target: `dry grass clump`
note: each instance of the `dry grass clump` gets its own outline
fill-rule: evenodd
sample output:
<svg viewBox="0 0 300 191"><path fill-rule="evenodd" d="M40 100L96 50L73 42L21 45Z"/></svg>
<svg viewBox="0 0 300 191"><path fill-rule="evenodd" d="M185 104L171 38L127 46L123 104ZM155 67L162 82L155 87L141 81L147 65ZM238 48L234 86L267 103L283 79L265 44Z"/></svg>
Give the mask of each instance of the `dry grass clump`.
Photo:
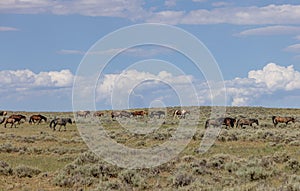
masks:
<svg viewBox="0 0 300 191"><path fill-rule="evenodd" d="M36 168L31 167L23 165L22 165L15 167L13 171L16 176L20 178L28 177L31 178L34 176L35 176L41 173L41 170L40 170Z"/></svg>
<svg viewBox="0 0 300 191"><path fill-rule="evenodd" d="M8 176L13 174L13 170L10 166L9 164L4 161L0 161L0 175L3 175Z"/></svg>

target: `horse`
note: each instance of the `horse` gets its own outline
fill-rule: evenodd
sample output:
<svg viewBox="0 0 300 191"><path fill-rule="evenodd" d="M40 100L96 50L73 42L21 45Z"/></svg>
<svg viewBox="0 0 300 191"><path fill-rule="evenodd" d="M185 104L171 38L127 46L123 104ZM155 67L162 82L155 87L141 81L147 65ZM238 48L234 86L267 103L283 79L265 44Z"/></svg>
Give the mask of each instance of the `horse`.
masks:
<svg viewBox="0 0 300 191"><path fill-rule="evenodd" d="M113 118L122 117L126 117L130 118L131 116L131 112L125 111L113 111L112 110L111 115L112 120Z"/></svg>
<svg viewBox="0 0 300 191"><path fill-rule="evenodd" d="M85 117L86 118L89 114L90 116L90 111L77 111L76 114L77 117L82 116L80 117Z"/></svg>
<svg viewBox="0 0 300 191"><path fill-rule="evenodd" d="M222 125L226 125L226 128L229 127L233 128L236 122L236 119L234 118L229 117L225 117L223 121Z"/></svg>
<svg viewBox="0 0 300 191"><path fill-rule="evenodd" d="M11 119L15 119L15 122L19 122L17 123L20 124L20 122L23 118L26 122L26 116L19 114L14 114L8 117Z"/></svg>
<svg viewBox="0 0 300 191"><path fill-rule="evenodd" d="M150 117L158 116L158 118L161 118L161 116L165 116L165 112L163 111L153 111L150 113Z"/></svg>
<svg viewBox="0 0 300 191"><path fill-rule="evenodd" d="M46 121L47 123L47 118L44 116L39 114L37 115L32 115L29 120L29 124L35 123L34 124L37 122L37 124L41 123L43 119L45 123Z"/></svg>
<svg viewBox="0 0 300 191"><path fill-rule="evenodd" d="M104 116L104 113L99 111L96 112L92 115L95 117L99 116L98 117Z"/></svg>
<svg viewBox="0 0 300 191"><path fill-rule="evenodd" d="M175 110L173 114L173 119L178 118L176 119L181 118L186 118L186 115L189 114L190 114L190 112L186 110Z"/></svg>
<svg viewBox="0 0 300 191"><path fill-rule="evenodd" d="M61 128L63 125L66 132L66 124L68 123L72 124L72 122L71 118L57 118L53 119L50 123L50 128L53 128L53 131L57 130L54 128L58 125L60 125L59 130L59 132Z"/></svg>
<svg viewBox="0 0 300 191"><path fill-rule="evenodd" d="M148 114L146 111L140 110L139 111L135 111L131 112L131 114L133 117L140 116L144 117L144 116Z"/></svg>
<svg viewBox="0 0 300 191"><path fill-rule="evenodd" d="M6 128L7 123L10 123L11 125L11 129L14 124L16 129L16 122L17 122L15 118L3 118L3 119L0 123L0 124L4 123L4 127Z"/></svg>
<svg viewBox="0 0 300 191"><path fill-rule="evenodd" d="M225 117L219 117L221 118L211 119L206 120L205 127L205 129L209 127L211 125L215 127L219 127L217 126L222 127L220 126L224 125L227 127L225 128L230 127L232 127L233 128L236 121L236 119L234 118L227 117L223 118Z"/></svg>
<svg viewBox="0 0 300 191"><path fill-rule="evenodd" d="M250 118L251 119L242 118L238 120L236 126L237 127L241 127L242 129L243 125L247 125L251 126L255 123L257 125L259 125L258 119Z"/></svg>
<svg viewBox="0 0 300 191"><path fill-rule="evenodd" d="M224 118L219 118L215 119L207 119L205 125L205 129L209 127L211 125L214 127L221 127L224 121Z"/></svg>
<svg viewBox="0 0 300 191"><path fill-rule="evenodd" d="M274 125L274 127L276 127L278 123L286 123L286 126L290 121L294 123L295 123L295 118L291 117L284 117L276 116L272 116L272 121Z"/></svg>
<svg viewBox="0 0 300 191"><path fill-rule="evenodd" d="M5 111L0 111L0 116L6 116L7 114L7 112Z"/></svg>

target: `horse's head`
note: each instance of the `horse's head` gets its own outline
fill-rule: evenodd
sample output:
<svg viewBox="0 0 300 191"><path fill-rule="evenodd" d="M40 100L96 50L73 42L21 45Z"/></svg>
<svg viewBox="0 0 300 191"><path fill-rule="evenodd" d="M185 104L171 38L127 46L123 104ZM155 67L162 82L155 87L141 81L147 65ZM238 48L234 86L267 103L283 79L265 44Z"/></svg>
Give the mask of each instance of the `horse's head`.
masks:
<svg viewBox="0 0 300 191"><path fill-rule="evenodd" d="M295 118L292 117L291 120L294 124L295 122Z"/></svg>
<svg viewBox="0 0 300 191"><path fill-rule="evenodd" d="M72 120L73 119L69 118L67 120L68 123L72 124Z"/></svg>

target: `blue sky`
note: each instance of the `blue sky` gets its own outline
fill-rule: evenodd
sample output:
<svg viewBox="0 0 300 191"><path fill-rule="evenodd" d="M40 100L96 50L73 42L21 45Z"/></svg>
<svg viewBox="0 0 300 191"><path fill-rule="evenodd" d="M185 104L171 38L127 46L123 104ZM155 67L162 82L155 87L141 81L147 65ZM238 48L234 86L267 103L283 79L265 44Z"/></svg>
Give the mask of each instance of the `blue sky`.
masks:
<svg viewBox="0 0 300 191"><path fill-rule="evenodd" d="M221 70L226 88L220 92L226 92L227 98L227 106L300 107L300 75L300 4L295 1L249 1L169 0L164 1L154 0L147 1L137 0L73 0L58 0L54 1L46 0L5 0L0 2L0 63L1 89L0 110L54 111L72 111L72 88L77 69L85 54L93 44L106 35L120 28L136 24L147 23L161 23L175 26L187 31L202 41L215 58ZM197 92L199 105L210 105L210 91L202 74L195 70L189 60L174 51L161 47L146 46L134 48L124 52L114 59L106 68L95 90L97 109L107 109L111 108L112 91L127 92L128 102L130 107L147 107L156 103L160 106L180 105L176 93L167 83L176 84L181 80L182 91L188 88L183 75L174 73L163 68L155 73L149 73L149 69L123 71L130 65L141 60L152 59L164 60L182 69L186 77L191 80ZM129 79L126 85L118 86L114 81L122 73ZM142 82L146 78L157 79L163 81L158 83ZM128 89L133 84L139 84L128 94Z"/></svg>

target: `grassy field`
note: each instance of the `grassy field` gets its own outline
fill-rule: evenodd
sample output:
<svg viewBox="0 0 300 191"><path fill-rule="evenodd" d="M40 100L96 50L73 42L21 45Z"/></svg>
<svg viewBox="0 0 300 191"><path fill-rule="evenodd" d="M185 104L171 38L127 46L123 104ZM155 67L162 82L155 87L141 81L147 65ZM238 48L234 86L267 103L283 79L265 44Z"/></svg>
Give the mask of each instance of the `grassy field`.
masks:
<svg viewBox="0 0 300 191"><path fill-rule="evenodd" d="M170 161L157 167L136 170L123 168L109 164L91 152L81 137L75 124L68 124L66 131L54 131L49 128L49 121L55 117L73 117L73 113L62 113L42 112L48 119L47 123L42 123L38 125L31 125L26 122L22 123L15 128L4 128L3 123L0 127L0 190L292 190L300 190L300 109L282 109L255 107L227 107L226 116L237 118L244 116L259 119L259 125L251 127L222 129L215 143L207 152L202 154L198 152L198 147L205 133L204 125L210 114L210 107L190 107L191 115L181 121L186 127L196 124L197 131L185 149L177 156ZM110 119L109 111L104 111L105 115L100 120L108 134L115 142L134 148L146 148L161 144L168 140L176 130L179 120L172 118L171 113L175 108L168 108L168 115L161 126L153 132L145 135L139 135L128 133L128 129L121 127L118 121ZM272 115L291 116L296 118L296 122L287 125L283 124L274 127L271 119ZM148 119L131 119L136 121L136 129L145 125ZM23 112L14 112L29 116L37 113ZM91 120L96 120L93 116L86 119L82 119L82 123ZM193 111L198 111L199 115L195 115ZM8 115L13 113L8 111Z"/></svg>

